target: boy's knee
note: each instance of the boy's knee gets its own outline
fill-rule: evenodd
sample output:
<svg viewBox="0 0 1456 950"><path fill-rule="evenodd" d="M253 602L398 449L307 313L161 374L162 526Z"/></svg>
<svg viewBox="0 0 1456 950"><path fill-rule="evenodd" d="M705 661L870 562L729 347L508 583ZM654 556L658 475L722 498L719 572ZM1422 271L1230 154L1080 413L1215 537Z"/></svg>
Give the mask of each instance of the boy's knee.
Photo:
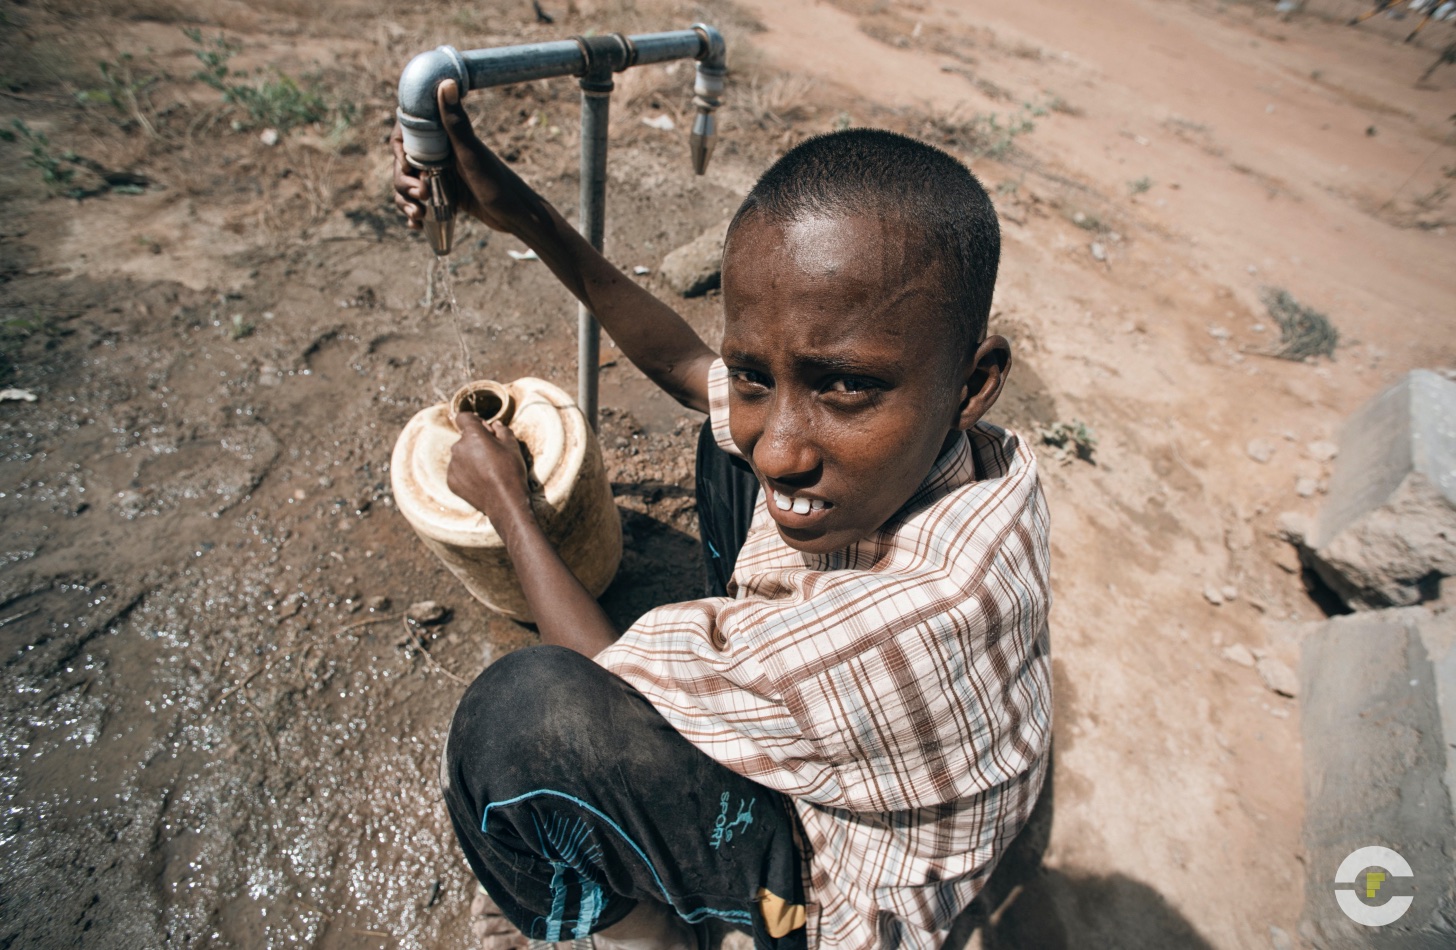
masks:
<svg viewBox="0 0 1456 950"><path fill-rule="evenodd" d="M538 646L519 650L500 658L478 676L465 693L455 713L449 736L449 758L469 757L511 772L568 755L603 724L615 693L610 674L583 655L561 647Z"/></svg>

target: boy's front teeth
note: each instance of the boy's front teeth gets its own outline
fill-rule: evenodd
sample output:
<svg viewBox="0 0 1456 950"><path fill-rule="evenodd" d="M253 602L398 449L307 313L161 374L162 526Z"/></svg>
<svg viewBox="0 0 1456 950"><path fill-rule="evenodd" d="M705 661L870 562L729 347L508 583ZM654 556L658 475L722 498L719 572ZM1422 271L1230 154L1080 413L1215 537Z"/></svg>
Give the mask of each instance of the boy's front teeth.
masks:
<svg viewBox="0 0 1456 950"><path fill-rule="evenodd" d="M821 510L826 507L826 503L820 500L813 500L803 497L795 497L776 492L771 492L772 500L778 509L784 511L792 511L799 514L806 514L813 510Z"/></svg>

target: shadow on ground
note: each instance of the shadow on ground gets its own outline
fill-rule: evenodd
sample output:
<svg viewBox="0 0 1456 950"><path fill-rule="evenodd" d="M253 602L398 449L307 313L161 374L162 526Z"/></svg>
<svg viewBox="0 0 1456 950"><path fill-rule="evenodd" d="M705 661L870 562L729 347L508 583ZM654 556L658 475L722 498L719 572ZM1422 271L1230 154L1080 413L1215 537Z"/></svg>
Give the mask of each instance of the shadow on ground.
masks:
<svg viewBox="0 0 1456 950"><path fill-rule="evenodd" d="M1049 779L1027 825L1009 849L980 896L957 919L941 950L1066 950L1113 947L1123 950L1164 950L1173 946L1185 950L1211 950L1211 945L1153 887L1121 874L1085 875L1044 867L1042 859L1050 839L1054 810L1053 782Z"/></svg>

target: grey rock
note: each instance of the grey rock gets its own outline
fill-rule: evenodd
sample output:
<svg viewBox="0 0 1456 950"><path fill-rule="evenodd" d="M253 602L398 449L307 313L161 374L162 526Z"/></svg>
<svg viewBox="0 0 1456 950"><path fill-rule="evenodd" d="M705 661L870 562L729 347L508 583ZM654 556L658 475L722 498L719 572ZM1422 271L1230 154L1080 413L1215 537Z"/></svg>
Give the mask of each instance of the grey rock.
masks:
<svg viewBox="0 0 1456 950"><path fill-rule="evenodd" d="M663 260L658 272L671 289L685 297L700 296L721 286L721 265L727 229L731 219L727 219L705 231L692 241L669 253Z"/></svg>
<svg viewBox="0 0 1456 950"><path fill-rule="evenodd" d="M1093 258L1100 262L1105 261L1107 257L1106 251L1103 245L1098 242L1092 242L1089 246L1089 250Z"/></svg>
<svg viewBox="0 0 1456 950"><path fill-rule="evenodd" d="M1307 881L1302 934L1318 933L1325 950L1364 948L1448 948L1456 945L1456 866L1445 851L1456 838L1456 623L1456 610L1433 613L1422 608L1357 613L1306 626L1301 638L1300 689L1306 811L1304 834ZM1336 903L1334 875L1341 862L1355 849L1376 843L1393 849L1411 865L1414 877L1400 893L1413 894L1414 902L1397 922L1378 928L1364 927L1347 918Z"/></svg>
<svg viewBox="0 0 1456 950"><path fill-rule="evenodd" d="M1306 448L1306 454L1316 462L1329 462L1336 458L1339 450L1337 444L1327 441L1317 441L1309 444Z"/></svg>
<svg viewBox="0 0 1456 950"><path fill-rule="evenodd" d="M1303 515L1293 512L1282 512L1276 519L1276 535L1284 540L1297 545L1303 543L1310 532L1311 528L1309 519Z"/></svg>
<svg viewBox="0 0 1456 950"><path fill-rule="evenodd" d="M1456 384L1430 371L1416 370L1361 408L1344 426L1327 499L1307 543L1313 556L1308 559L1321 578L1352 608L1365 609L1412 605L1434 597L1441 577L1456 574Z"/></svg>
<svg viewBox="0 0 1456 950"><path fill-rule="evenodd" d="M1319 483L1316 479L1308 477L1301 477L1296 480L1295 491L1300 497L1307 498L1311 497L1317 493L1319 489Z"/></svg>
<svg viewBox="0 0 1456 950"><path fill-rule="evenodd" d="M368 598L365 602L365 607L371 612L382 612L389 609L391 605L390 597L380 595L376 595Z"/></svg>
<svg viewBox="0 0 1456 950"><path fill-rule="evenodd" d="M1298 695L1299 687L1298 677L1288 665L1272 657L1265 656L1257 660L1256 669L1266 686L1274 692L1291 698Z"/></svg>
<svg viewBox="0 0 1456 950"><path fill-rule="evenodd" d="M1220 606L1225 602L1221 592L1218 588L1211 586L1206 586L1202 594L1208 602L1215 606Z"/></svg>
<svg viewBox="0 0 1456 950"><path fill-rule="evenodd" d="M1269 928L1270 934L1270 941L1272 950L1295 950L1295 945L1288 933L1280 927L1271 924Z"/></svg>
<svg viewBox="0 0 1456 950"><path fill-rule="evenodd" d="M1235 643L1223 649L1222 655L1226 660L1247 668L1253 668L1256 661L1252 652L1243 644Z"/></svg>
<svg viewBox="0 0 1456 950"><path fill-rule="evenodd" d="M1254 461L1264 465L1270 461L1274 453L1274 446L1268 441L1264 439L1253 439L1246 445L1246 454Z"/></svg>
<svg viewBox="0 0 1456 950"><path fill-rule="evenodd" d="M422 625L431 625L443 622L449 613L448 609L434 601L430 600L413 603L406 611L406 616L409 621Z"/></svg>

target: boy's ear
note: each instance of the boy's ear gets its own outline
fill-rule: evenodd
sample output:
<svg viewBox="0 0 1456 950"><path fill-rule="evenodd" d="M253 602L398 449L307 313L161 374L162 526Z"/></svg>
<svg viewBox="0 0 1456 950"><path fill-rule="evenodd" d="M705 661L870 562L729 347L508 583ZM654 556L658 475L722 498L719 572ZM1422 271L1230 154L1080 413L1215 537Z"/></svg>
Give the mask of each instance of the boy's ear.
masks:
<svg viewBox="0 0 1456 950"><path fill-rule="evenodd" d="M981 342L973 355L964 365L962 377L963 381L955 427L961 430L969 430L988 412L998 399L1010 369L1012 360L1009 342L1001 335L991 335Z"/></svg>

